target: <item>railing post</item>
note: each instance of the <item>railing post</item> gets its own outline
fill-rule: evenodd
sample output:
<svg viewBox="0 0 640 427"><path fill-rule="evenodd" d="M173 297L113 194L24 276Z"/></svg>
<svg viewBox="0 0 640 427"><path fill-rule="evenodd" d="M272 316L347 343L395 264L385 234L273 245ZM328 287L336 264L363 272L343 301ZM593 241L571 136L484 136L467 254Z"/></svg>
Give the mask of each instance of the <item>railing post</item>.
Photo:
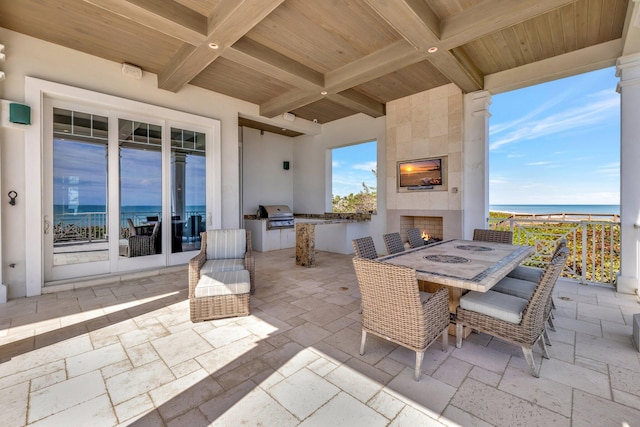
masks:
<svg viewBox="0 0 640 427"><path fill-rule="evenodd" d="M582 231L582 255L581 253L582 260L581 284L587 284L586 278L587 268L587 253L588 255L587 246L587 224L581 221Z"/></svg>

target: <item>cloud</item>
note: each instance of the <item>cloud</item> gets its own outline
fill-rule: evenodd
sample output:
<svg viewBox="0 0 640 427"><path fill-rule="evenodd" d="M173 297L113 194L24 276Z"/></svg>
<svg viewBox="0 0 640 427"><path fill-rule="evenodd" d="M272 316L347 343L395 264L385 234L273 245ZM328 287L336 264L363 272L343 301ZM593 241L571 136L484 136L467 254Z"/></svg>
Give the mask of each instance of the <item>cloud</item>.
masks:
<svg viewBox="0 0 640 427"><path fill-rule="evenodd" d="M337 168L341 166L341 162L337 161L333 160L335 161L332 161L332 167Z"/></svg>
<svg viewBox="0 0 640 427"><path fill-rule="evenodd" d="M515 128L489 145L491 151L510 143L535 139L576 129L583 129L606 121L610 119L609 113L613 113L619 106L619 96L615 93L607 92L600 93L607 96L593 102L570 109L552 114L538 120L532 120L535 114L531 113L510 123L493 126L491 134L498 134L508 129Z"/></svg>
<svg viewBox="0 0 640 427"><path fill-rule="evenodd" d="M551 162L545 161L538 161L540 162L535 162L527 163L527 165L532 166L538 166L547 165L551 164Z"/></svg>
<svg viewBox="0 0 640 427"><path fill-rule="evenodd" d="M367 171L376 170L377 168L377 162L375 161L369 161L371 162L367 162L358 164L354 164L352 167L353 169Z"/></svg>
<svg viewBox="0 0 640 427"><path fill-rule="evenodd" d="M611 177L616 177L616 178L620 176L620 164L619 162L615 162L609 164L603 165L597 168L597 172L600 174Z"/></svg>

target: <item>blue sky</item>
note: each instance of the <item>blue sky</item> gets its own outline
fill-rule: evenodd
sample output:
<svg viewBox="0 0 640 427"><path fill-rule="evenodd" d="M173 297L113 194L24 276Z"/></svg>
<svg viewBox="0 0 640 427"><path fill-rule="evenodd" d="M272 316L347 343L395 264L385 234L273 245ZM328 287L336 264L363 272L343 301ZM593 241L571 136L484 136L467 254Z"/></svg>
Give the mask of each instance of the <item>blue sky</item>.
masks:
<svg viewBox="0 0 640 427"><path fill-rule="evenodd" d="M490 204L619 204L620 131L619 96L615 89L618 81L613 67L493 96L490 108Z"/></svg>
<svg viewBox="0 0 640 427"><path fill-rule="evenodd" d="M362 183L363 182L370 187L377 187L376 176L370 171L377 170L376 153L377 142L374 141L365 143L338 148L332 150L332 194L335 195L345 196L351 193L355 194L363 190Z"/></svg>

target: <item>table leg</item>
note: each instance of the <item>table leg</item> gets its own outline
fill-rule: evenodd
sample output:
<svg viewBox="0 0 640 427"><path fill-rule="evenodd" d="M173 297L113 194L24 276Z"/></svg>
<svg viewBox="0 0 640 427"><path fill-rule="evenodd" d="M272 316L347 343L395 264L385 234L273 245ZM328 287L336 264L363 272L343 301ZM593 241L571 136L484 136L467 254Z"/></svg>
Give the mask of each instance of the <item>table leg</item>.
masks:
<svg viewBox="0 0 640 427"><path fill-rule="evenodd" d="M456 310L460 303L460 298L466 291L460 288L448 286L426 281L418 280L419 287L419 291L433 293L445 286L449 291L449 309L453 319L455 318ZM456 336L456 326L453 320L449 327L449 335ZM471 328L464 327L463 338L466 338L471 332Z"/></svg>

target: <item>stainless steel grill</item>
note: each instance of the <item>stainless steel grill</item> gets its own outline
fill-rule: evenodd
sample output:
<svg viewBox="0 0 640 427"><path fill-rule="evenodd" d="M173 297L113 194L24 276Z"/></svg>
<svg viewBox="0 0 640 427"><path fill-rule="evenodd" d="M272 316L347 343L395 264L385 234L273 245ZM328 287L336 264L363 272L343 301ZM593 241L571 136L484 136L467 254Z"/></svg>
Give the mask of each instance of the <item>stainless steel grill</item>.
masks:
<svg viewBox="0 0 640 427"><path fill-rule="evenodd" d="M259 205L259 218L267 218L267 230L276 229L294 228L294 218L292 210L287 205Z"/></svg>

